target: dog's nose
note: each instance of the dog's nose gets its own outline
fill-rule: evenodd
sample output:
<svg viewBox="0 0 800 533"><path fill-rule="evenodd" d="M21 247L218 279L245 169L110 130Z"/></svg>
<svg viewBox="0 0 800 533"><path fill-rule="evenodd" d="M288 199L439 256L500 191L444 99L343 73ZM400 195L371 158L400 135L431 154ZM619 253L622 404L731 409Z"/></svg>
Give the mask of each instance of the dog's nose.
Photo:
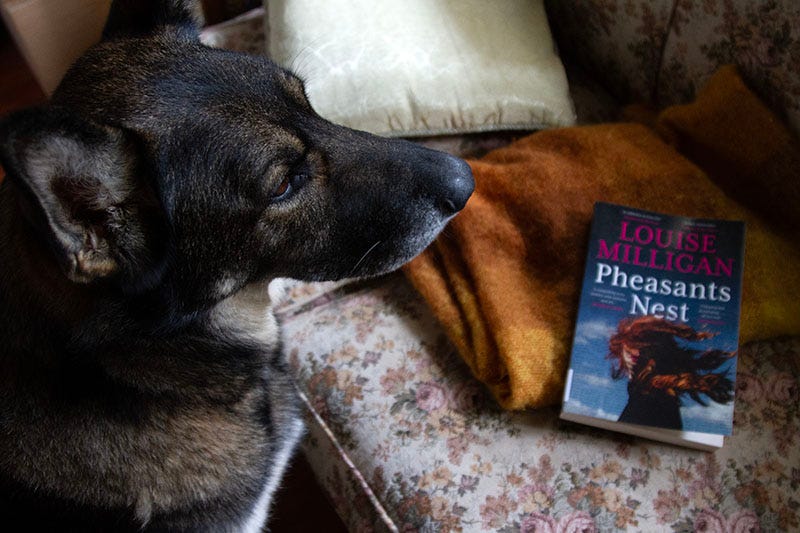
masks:
<svg viewBox="0 0 800 533"><path fill-rule="evenodd" d="M448 216L453 215L463 209L474 190L475 184L472 172L470 166L463 160L459 158L451 156L447 156L447 170L438 204L443 213Z"/></svg>

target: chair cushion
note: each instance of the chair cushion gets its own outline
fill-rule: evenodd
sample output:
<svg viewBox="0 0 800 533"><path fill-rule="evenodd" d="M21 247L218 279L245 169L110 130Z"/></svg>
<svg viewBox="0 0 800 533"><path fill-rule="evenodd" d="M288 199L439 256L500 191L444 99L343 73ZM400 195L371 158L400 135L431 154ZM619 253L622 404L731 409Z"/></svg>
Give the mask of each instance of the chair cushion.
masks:
<svg viewBox="0 0 800 533"><path fill-rule="evenodd" d="M800 338L751 344L741 350L733 436L715 453L701 452L598 430L558 420L557 408L515 413L500 410L466 368L420 298L402 277L395 275L380 280L334 288L301 284L295 287L293 302L279 311L291 366L310 414L309 431L303 450L347 525L354 530L511 530L534 531L609 530L629 526L638 530L755 531L777 531L800 527L796 510L800 504L800 395L799 378Z"/></svg>
<svg viewBox="0 0 800 533"><path fill-rule="evenodd" d="M535 129L572 124L575 119L563 66L555 51L542 0L508 0L500 3L477 0L416 0L376 3L369 0L271 0L267 3L270 32L270 57L304 76L311 104L323 117L347 126L380 134L409 136L508 129Z"/></svg>

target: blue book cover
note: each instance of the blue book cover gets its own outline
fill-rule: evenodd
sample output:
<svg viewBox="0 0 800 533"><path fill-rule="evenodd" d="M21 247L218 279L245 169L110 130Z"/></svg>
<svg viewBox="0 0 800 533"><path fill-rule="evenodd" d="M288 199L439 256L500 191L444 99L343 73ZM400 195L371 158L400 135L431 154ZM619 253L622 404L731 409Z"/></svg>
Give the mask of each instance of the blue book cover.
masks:
<svg viewBox="0 0 800 533"><path fill-rule="evenodd" d="M595 207L561 418L701 449L715 449L723 445L723 436L732 432L745 230L743 222L680 217L600 202Z"/></svg>

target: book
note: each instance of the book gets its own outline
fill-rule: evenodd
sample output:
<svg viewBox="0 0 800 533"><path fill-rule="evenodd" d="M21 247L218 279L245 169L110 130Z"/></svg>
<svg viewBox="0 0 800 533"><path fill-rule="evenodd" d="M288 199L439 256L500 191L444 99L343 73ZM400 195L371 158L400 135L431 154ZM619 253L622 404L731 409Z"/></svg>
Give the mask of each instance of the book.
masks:
<svg viewBox="0 0 800 533"><path fill-rule="evenodd" d="M682 217L600 202L595 207L561 416L563 419L670 443L708 450L720 448L732 430L742 279L745 226L743 222Z"/></svg>

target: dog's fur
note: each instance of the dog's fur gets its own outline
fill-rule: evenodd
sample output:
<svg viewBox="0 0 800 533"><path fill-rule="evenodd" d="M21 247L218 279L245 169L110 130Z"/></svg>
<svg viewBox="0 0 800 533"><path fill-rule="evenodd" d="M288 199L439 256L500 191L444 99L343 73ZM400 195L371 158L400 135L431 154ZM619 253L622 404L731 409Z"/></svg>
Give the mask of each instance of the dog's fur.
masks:
<svg viewBox="0 0 800 533"><path fill-rule="evenodd" d="M271 313L266 283L277 275L312 280L373 276L395 269L421 251L466 202L475 184L464 161L402 141L385 139L333 125L312 112L300 79L266 60L201 46L189 1L115 1L102 41L75 63L48 105L7 116L0 126L0 159L8 175L0 187L0 516L29 530L130 530L255 531L263 527L270 499L301 430L294 391L280 350L278 327Z"/></svg>

